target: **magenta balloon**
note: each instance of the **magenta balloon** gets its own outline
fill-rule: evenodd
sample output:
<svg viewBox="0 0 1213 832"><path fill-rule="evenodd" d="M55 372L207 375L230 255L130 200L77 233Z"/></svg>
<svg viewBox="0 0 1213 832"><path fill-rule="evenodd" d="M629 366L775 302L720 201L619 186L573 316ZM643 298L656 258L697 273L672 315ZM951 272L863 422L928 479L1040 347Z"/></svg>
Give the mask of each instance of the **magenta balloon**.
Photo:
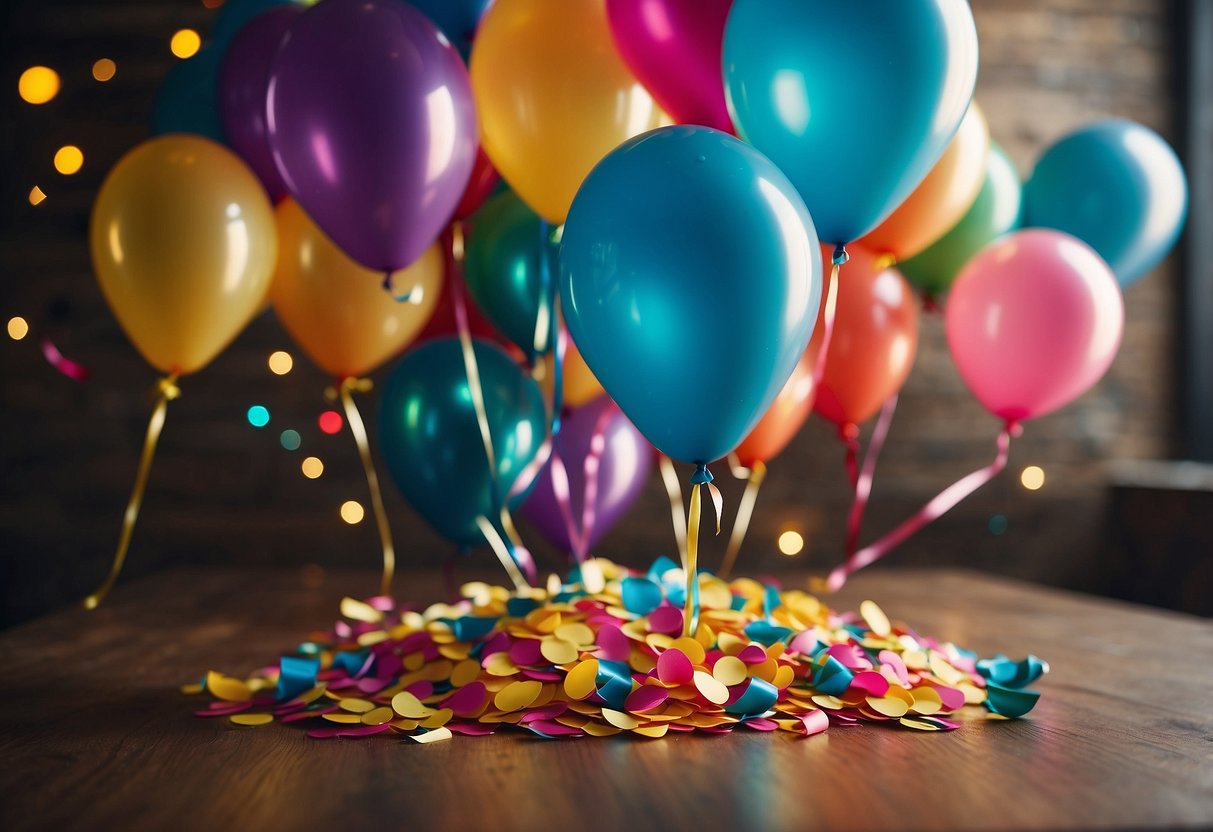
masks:
<svg viewBox="0 0 1213 832"><path fill-rule="evenodd" d="M595 519L588 542L590 549L619 520L640 494L650 474L653 460L653 449L610 398L604 395L566 414L554 444L568 475L572 516L580 529L586 484L584 461L590 452L592 440L600 418L606 419L603 435L605 442L599 466ZM536 485L522 508L523 513L546 539L562 550L571 552L573 547L552 484L551 468L549 464L540 472Z"/></svg>
<svg viewBox="0 0 1213 832"><path fill-rule="evenodd" d="M303 11L303 7L291 4L276 6L258 15L240 28L225 52L221 63L218 82L219 111L227 142L259 178L272 200L277 202L288 190L275 164L268 140L266 117L266 103L271 63L287 29Z"/></svg>
<svg viewBox="0 0 1213 832"><path fill-rule="evenodd" d="M470 83L463 60L436 27L420 12L399 0L324 0L303 13L289 28L272 65L267 105L270 145L278 168L289 191L311 217L348 255L369 268L388 272L411 264L436 238L452 216L472 172L478 140Z"/></svg>
<svg viewBox="0 0 1213 832"><path fill-rule="evenodd" d="M1111 269L1088 245L1064 233L1045 229L1030 229L1009 234L985 248L962 269L949 294L945 311L948 344L961 375L978 400L997 417L1014 422L1041 416L1067 404L1093 386L1109 368L1121 340L1124 316L1123 300Z"/></svg>
<svg viewBox="0 0 1213 832"><path fill-rule="evenodd" d="M624 60L661 106L679 123L704 125L731 133L735 131L726 107L721 54L725 24L732 0L607 0L608 17L614 41Z"/></svg>

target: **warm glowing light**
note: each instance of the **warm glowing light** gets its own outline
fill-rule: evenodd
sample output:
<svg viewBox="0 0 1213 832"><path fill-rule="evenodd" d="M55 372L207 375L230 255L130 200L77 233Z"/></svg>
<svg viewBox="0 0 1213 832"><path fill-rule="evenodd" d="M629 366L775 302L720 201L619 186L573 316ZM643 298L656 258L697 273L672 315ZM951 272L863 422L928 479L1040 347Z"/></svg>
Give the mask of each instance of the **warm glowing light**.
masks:
<svg viewBox="0 0 1213 832"><path fill-rule="evenodd" d="M271 372L277 375L286 375L293 369L293 359L291 355L284 351L275 351L269 356L268 365Z"/></svg>
<svg viewBox="0 0 1213 832"><path fill-rule="evenodd" d="M1023 469L1020 477L1021 483L1025 489L1034 491L1039 489L1044 485L1045 477L1043 469L1038 466L1032 465Z"/></svg>
<svg viewBox="0 0 1213 832"><path fill-rule="evenodd" d="M340 510L341 518L347 523L353 525L361 522L365 515L364 507L357 501L350 500L343 503Z"/></svg>
<svg viewBox="0 0 1213 832"><path fill-rule="evenodd" d="M37 206L47 198L46 193L38 186L34 186L29 193L28 199L31 205Z"/></svg>
<svg viewBox="0 0 1213 832"><path fill-rule="evenodd" d="M7 323L7 332L10 338L14 340L21 340L26 337L29 331L29 326L26 320L20 316L16 316L9 319Z"/></svg>
<svg viewBox="0 0 1213 832"><path fill-rule="evenodd" d="M175 32L170 41L170 49L176 57L184 59L189 58L198 52L201 45L201 39L198 33L191 29L183 29Z"/></svg>
<svg viewBox="0 0 1213 832"><path fill-rule="evenodd" d="M287 429L282 432L280 436L280 443L285 450L292 451L298 450L301 445L301 437L297 430Z"/></svg>
<svg viewBox="0 0 1213 832"><path fill-rule="evenodd" d="M82 151L74 145L67 145L60 148L54 156L54 166L59 173L66 175L76 174L82 167L84 160Z"/></svg>
<svg viewBox="0 0 1213 832"><path fill-rule="evenodd" d="M801 534L793 530L786 530L779 535L777 543L780 552L788 556L794 556L798 554L803 550L804 544L804 540Z"/></svg>
<svg viewBox="0 0 1213 832"><path fill-rule="evenodd" d="M60 79L58 73L49 67L41 66L34 66L25 70L19 78L18 89L20 97L28 103L37 105L49 102L56 96L60 89Z"/></svg>
<svg viewBox="0 0 1213 832"><path fill-rule="evenodd" d="M93 65L92 72L94 79L100 82L106 82L112 79L116 73L116 64L112 59L106 58L98 59Z"/></svg>
<svg viewBox="0 0 1213 832"><path fill-rule="evenodd" d="M247 412L247 419L250 425L254 427L259 428L266 426L270 420L270 413L266 407L259 405L254 405L249 408Z"/></svg>
<svg viewBox="0 0 1213 832"><path fill-rule="evenodd" d="M343 426L343 420L341 414L335 411L325 411L319 416L318 423L320 430L324 433L330 435L334 435L340 432Z"/></svg>
<svg viewBox="0 0 1213 832"><path fill-rule="evenodd" d="M318 458L314 456L309 456L302 461L301 466L302 473L309 479L314 479L318 478L323 474L324 468L323 462Z"/></svg>

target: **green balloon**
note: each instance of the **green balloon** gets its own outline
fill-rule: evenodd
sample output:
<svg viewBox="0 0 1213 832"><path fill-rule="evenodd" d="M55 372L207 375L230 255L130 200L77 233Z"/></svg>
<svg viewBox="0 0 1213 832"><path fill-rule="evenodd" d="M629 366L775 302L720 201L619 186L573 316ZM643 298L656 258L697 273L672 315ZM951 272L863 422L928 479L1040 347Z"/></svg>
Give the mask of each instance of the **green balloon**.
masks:
<svg viewBox="0 0 1213 832"><path fill-rule="evenodd" d="M551 242L550 227L512 192L507 191L494 196L473 216L466 246L464 274L469 292L483 314L512 342L521 348L530 360L550 349L551 321L549 308L552 288L559 273L559 247Z"/></svg>
<svg viewBox="0 0 1213 832"><path fill-rule="evenodd" d="M392 477L405 497L437 532L454 542L471 546L485 541L475 519L481 515L496 523L503 499L538 451L545 437L547 426L545 406L539 386L502 349L487 341L475 340L473 345L496 464L497 481L494 487L467 376L461 346L457 337L432 340L408 352L395 367L384 389L379 410L380 448ZM510 501L512 507L526 496L522 493Z"/></svg>
<svg viewBox="0 0 1213 832"><path fill-rule="evenodd" d="M925 250L897 265L898 269L914 284L931 294L945 293L961 270L970 259L995 239L1020 227L1022 205L1022 181L1013 163L999 146L991 143L987 161L985 179L974 203L960 221L941 238Z"/></svg>

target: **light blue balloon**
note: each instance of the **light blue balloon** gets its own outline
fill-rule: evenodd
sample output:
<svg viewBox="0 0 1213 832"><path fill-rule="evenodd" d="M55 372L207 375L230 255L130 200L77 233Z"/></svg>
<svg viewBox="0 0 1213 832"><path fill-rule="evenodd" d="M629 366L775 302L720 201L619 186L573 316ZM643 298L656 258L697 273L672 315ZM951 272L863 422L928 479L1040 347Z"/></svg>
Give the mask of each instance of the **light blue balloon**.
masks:
<svg viewBox="0 0 1213 832"><path fill-rule="evenodd" d="M442 338L422 344L406 354L395 367L383 391L379 411L380 451L395 482L410 504L445 538L467 546L485 542L475 518L482 515L496 524L502 502L524 469L534 458L546 436L547 416L539 385L496 345L476 339L473 344L496 463L496 485L493 481L468 383L461 346L457 338ZM524 492L509 502L518 506L525 498Z"/></svg>
<svg viewBox="0 0 1213 832"><path fill-rule="evenodd" d="M1055 142L1041 157L1024 189L1026 225L1062 230L1086 242L1108 263L1122 287L1127 287L1156 265L1174 245L1182 229L1187 214L1188 192L1185 173L1175 152L1158 134L1139 124L1125 120L1109 120L1087 125Z"/></svg>
<svg viewBox="0 0 1213 832"><path fill-rule="evenodd" d="M723 45L723 65L728 106L740 135L768 156L794 183L808 206L823 240L835 244L849 243L872 230L908 196L945 151L971 101L977 73L978 47L972 13L966 0L735 0L727 22Z"/></svg>
<svg viewBox="0 0 1213 832"><path fill-rule="evenodd" d="M700 465L729 454L756 424L788 378L808 343L816 318L821 286L821 256L815 228L802 199L782 172L757 150L722 132L705 127L681 126L656 129L622 144L593 169L578 191L567 217L561 252L561 294L570 333L597 379L649 441L672 458Z"/></svg>
<svg viewBox="0 0 1213 832"><path fill-rule="evenodd" d="M151 135L171 133L190 133L204 136L220 143L225 142L218 105L218 80L220 53L212 48L205 48L190 58L178 62L167 73L154 98L151 117Z"/></svg>

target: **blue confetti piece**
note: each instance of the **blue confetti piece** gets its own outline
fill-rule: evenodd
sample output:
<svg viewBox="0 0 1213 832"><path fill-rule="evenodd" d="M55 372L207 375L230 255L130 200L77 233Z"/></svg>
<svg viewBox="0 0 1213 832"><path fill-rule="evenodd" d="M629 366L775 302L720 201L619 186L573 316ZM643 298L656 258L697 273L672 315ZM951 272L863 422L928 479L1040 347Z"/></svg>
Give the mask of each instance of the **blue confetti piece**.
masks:
<svg viewBox="0 0 1213 832"><path fill-rule="evenodd" d="M770 646L778 642L788 643L792 636L794 631L789 628L768 623L764 621L755 621L746 626L744 631L749 638L766 646Z"/></svg>
<svg viewBox="0 0 1213 832"><path fill-rule="evenodd" d="M657 558L650 567L647 574L648 578L660 584L664 575L671 570L682 569L681 565L670 558L664 555Z"/></svg>
<svg viewBox="0 0 1213 832"><path fill-rule="evenodd" d="M308 656L313 656L318 655L322 652L323 648L322 646L314 642L304 642L298 646L296 652Z"/></svg>
<svg viewBox="0 0 1213 832"><path fill-rule="evenodd" d="M663 594L660 585L650 579L631 577L625 577L622 582L621 600L625 608L631 613L643 616L649 614L660 605L663 599Z"/></svg>
<svg viewBox="0 0 1213 832"><path fill-rule="evenodd" d="M725 708L726 712L735 715L757 715L769 711L775 704L778 698L778 689L773 685L758 677L750 678L749 685L741 697Z"/></svg>
<svg viewBox="0 0 1213 832"><path fill-rule="evenodd" d="M984 659L977 662L977 669L987 680L1007 689L1021 689L1040 678L1047 670L1047 664L1037 657L1030 655L1021 661L1016 662L1000 654L991 659Z"/></svg>
<svg viewBox="0 0 1213 832"><path fill-rule="evenodd" d="M512 597L507 602L507 611L510 616L520 618L524 617L539 606L539 601L530 598Z"/></svg>
<svg viewBox="0 0 1213 832"><path fill-rule="evenodd" d="M600 659L598 663L598 671L596 677L596 689L598 694L611 708L621 711L625 709L625 700L632 690L632 679L630 667L625 663Z"/></svg>
<svg viewBox="0 0 1213 832"><path fill-rule="evenodd" d="M1040 693L1036 691L1006 688L993 682L988 682L986 706L991 712L1010 718L1022 717L1033 709L1040 697Z"/></svg>
<svg viewBox="0 0 1213 832"><path fill-rule="evenodd" d="M336 653L333 659L332 667L338 669L344 670L349 676L354 676L363 668L369 651L357 651L353 652L345 651L341 651Z"/></svg>
<svg viewBox="0 0 1213 832"><path fill-rule="evenodd" d="M275 694L275 700L280 702L292 699L315 687L317 675L320 669L320 663L317 659L285 656L280 658L279 668L280 672Z"/></svg>
<svg viewBox="0 0 1213 832"><path fill-rule="evenodd" d="M853 678L853 673L834 657L830 655L816 672L814 680L814 687L821 693L836 696L841 695L849 686Z"/></svg>
<svg viewBox="0 0 1213 832"><path fill-rule="evenodd" d="M460 642L472 642L483 638L491 632L497 623L498 619L494 617L470 616L464 616L456 620L442 619L450 625L455 636Z"/></svg>
<svg viewBox="0 0 1213 832"><path fill-rule="evenodd" d="M742 611L748 601L743 596L733 595L731 602L731 609L734 611Z"/></svg>
<svg viewBox="0 0 1213 832"><path fill-rule="evenodd" d="M764 605L764 617L770 619L774 611L782 605L782 598L779 589L773 585L767 584L765 588L763 601Z"/></svg>

